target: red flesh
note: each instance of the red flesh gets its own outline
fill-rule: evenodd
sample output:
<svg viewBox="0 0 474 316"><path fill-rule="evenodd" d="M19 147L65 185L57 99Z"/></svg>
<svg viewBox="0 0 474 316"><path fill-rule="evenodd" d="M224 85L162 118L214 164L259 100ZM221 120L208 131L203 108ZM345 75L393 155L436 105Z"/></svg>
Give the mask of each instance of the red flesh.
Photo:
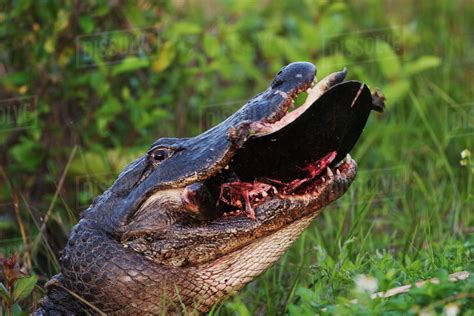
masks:
<svg viewBox="0 0 474 316"><path fill-rule="evenodd" d="M248 218L255 219L255 214L254 207L262 203L272 195L278 192L286 195L303 194L308 192L314 189L313 180L324 171L329 164L334 160L337 155L336 151L332 151L314 163L310 163L302 169L306 172L307 176L301 179L295 179L288 183L273 179L265 179L272 184L264 183L256 180L252 183L236 181L238 182L224 183L221 187L219 201L231 206L236 207L237 211L230 213L230 215L238 215L245 213ZM245 204L245 211L243 204Z"/></svg>

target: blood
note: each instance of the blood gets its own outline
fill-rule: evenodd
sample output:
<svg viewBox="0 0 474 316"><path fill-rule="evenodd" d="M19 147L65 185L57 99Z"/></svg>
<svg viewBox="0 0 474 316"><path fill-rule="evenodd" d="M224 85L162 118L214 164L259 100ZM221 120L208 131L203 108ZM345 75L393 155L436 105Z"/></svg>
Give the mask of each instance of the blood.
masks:
<svg viewBox="0 0 474 316"><path fill-rule="evenodd" d="M314 163L310 163L301 169L306 172L306 177L299 179L295 179L288 183L273 179L264 179L256 180L252 183L236 181L222 184L220 192L219 201L236 208L238 210L228 213L232 215L239 215L243 213L248 217L252 219L256 219L254 208L275 194L280 193L288 195L302 194L315 187L311 184L315 178L319 176L334 159L337 155L337 151L332 151Z"/></svg>
<svg viewBox="0 0 474 316"><path fill-rule="evenodd" d="M221 186L221 189L219 201L222 201L228 205L236 207L239 210L234 214L245 213L250 219L256 219L255 214L254 207L262 203L275 193L277 192L276 188L272 185L256 181L252 183L242 182L237 181L237 182L226 183ZM245 211L243 211L242 199L245 204Z"/></svg>

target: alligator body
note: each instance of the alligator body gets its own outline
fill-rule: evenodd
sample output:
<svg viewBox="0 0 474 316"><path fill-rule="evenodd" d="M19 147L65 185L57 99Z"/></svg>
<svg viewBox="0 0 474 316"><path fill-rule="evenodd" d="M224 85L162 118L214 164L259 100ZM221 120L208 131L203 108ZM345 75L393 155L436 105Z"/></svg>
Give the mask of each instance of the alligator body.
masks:
<svg viewBox="0 0 474 316"><path fill-rule="evenodd" d="M356 163L348 154L361 134L371 110L383 110L383 97L371 93L364 83L344 80L347 71L336 72L316 83L316 68L312 63L296 62L282 68L268 89L251 99L239 110L223 122L200 135L190 138L162 138L157 140L144 155L128 165L111 187L94 201L74 228L61 257L61 272L47 283L47 294L36 314L75 314L104 312L108 314L146 314L179 313L183 310L205 312L254 279L274 263L320 212L322 208L344 194L356 175ZM303 105L291 111L296 97L304 91L309 95Z"/></svg>

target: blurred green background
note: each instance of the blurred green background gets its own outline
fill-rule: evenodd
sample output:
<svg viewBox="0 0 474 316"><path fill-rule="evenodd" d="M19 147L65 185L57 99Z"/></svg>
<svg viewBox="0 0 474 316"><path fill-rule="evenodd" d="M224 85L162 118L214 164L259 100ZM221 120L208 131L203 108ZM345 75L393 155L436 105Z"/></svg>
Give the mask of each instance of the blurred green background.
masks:
<svg viewBox="0 0 474 316"><path fill-rule="evenodd" d="M66 1L0 0L0 252L6 255L18 252L27 271L40 277L34 294L21 305L28 311L42 294L41 285L58 270L57 258L80 211L111 184L124 166L143 153L154 140L162 136L193 136L218 123L268 86L276 73L284 64L301 60L312 61L318 68L318 78L347 66L349 79L363 80L372 88L379 88L387 98L387 111L382 115L373 115L353 155L359 161L360 175L349 192L308 229L287 255L262 277L216 311L226 314L289 314L388 312L417 313L424 308L441 313L445 304L435 303L447 297L463 311L472 313L473 281L457 286L446 285L442 290L431 289L392 300L371 300L356 291L356 275L368 275L377 279L380 291L421 279L472 268L474 210L473 173L474 104L472 83L474 67L474 6L472 1L369 1L352 3L345 1L201 1L185 0L163 1ZM344 304L354 297L359 297L359 305ZM39 232L43 219L48 224Z"/></svg>

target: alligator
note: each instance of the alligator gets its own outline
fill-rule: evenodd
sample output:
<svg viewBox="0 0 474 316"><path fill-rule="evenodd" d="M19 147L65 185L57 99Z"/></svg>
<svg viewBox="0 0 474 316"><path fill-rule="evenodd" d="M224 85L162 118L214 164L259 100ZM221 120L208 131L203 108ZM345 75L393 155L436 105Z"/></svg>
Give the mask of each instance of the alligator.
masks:
<svg viewBox="0 0 474 316"><path fill-rule="evenodd" d="M356 81L345 81L346 69L331 74L321 80L316 81L316 67L308 62L296 62L283 67L266 90L252 98L240 109L221 123L197 136L188 138L161 138L154 142L146 153L128 165L108 190L94 200L73 229L60 259L61 271L46 284L46 297L42 299L35 315L124 314L205 313L255 279L279 259L324 207L344 194L356 176L357 163L348 155L364 129L371 110L384 111L384 97L377 92L371 93L366 84ZM295 106L295 101L305 97L300 106Z"/></svg>

